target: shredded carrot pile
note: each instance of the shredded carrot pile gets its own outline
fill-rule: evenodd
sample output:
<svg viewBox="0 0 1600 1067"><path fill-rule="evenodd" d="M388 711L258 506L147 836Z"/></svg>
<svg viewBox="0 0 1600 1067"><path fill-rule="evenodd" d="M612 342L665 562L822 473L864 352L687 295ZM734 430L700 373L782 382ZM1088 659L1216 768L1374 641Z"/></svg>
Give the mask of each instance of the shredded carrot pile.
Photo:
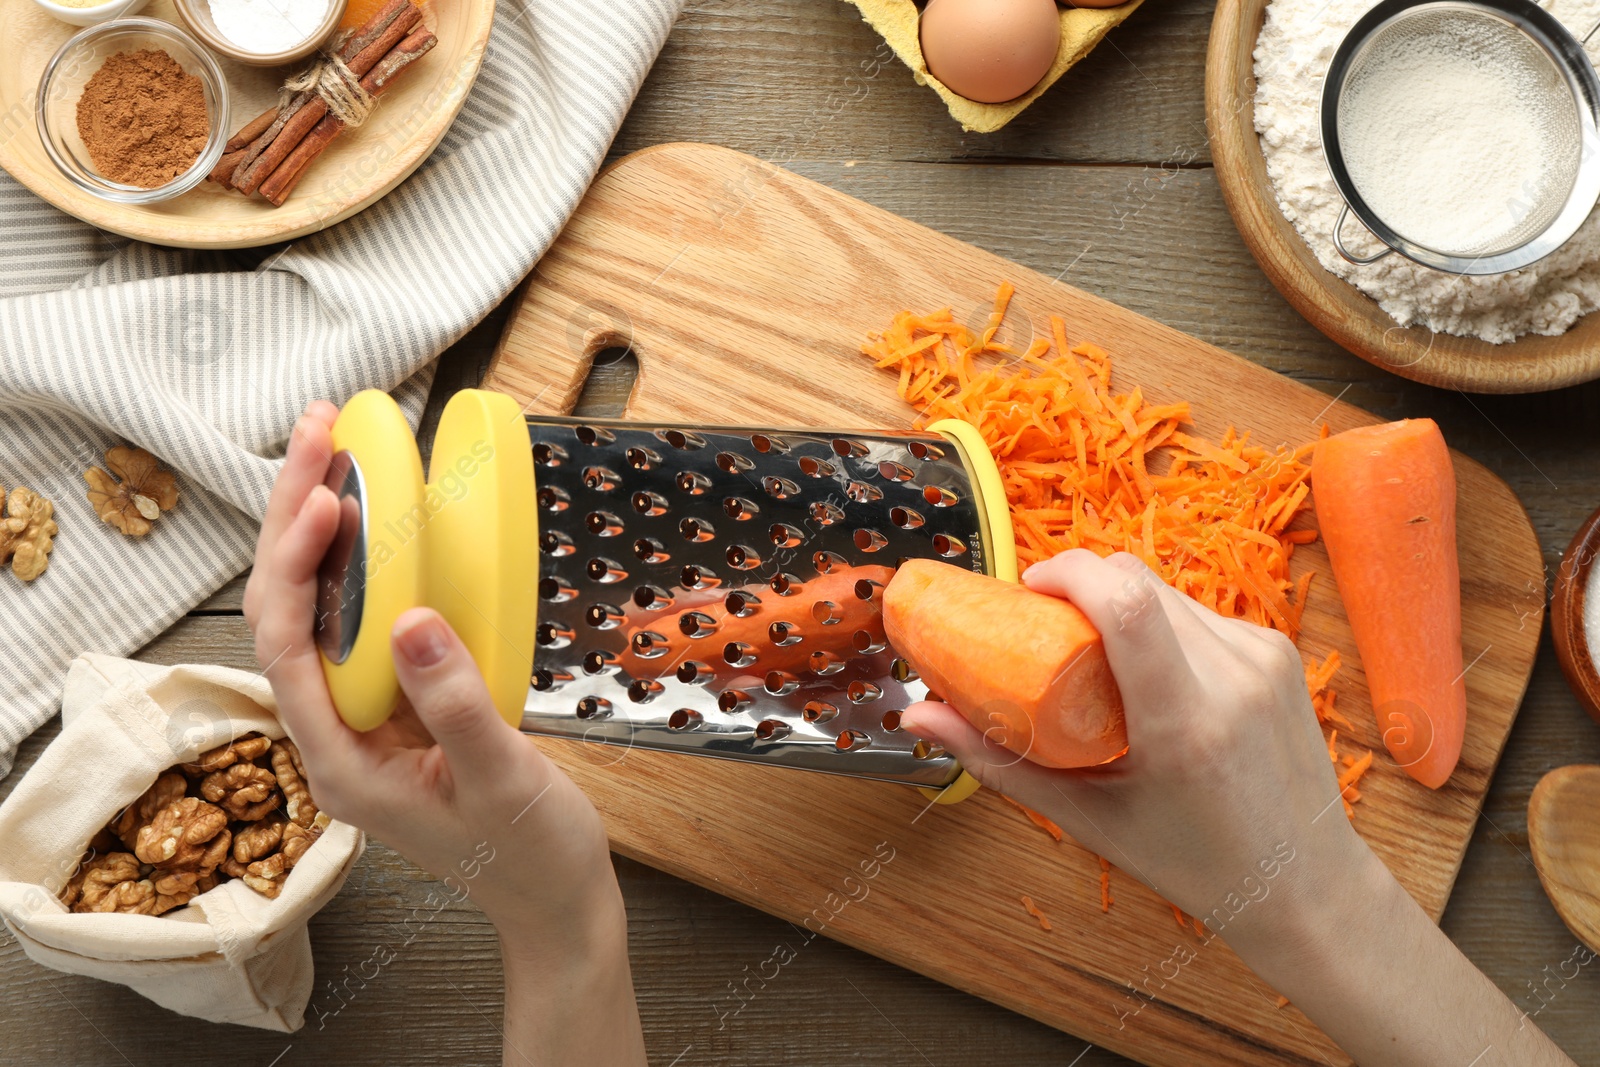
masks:
<svg viewBox="0 0 1600 1067"><path fill-rule="evenodd" d="M1052 926L1046 914L1036 906L1033 900L1028 895L1021 895L1020 900L1027 914L1036 919L1039 923L1041 929L1047 932L1052 930Z"/></svg>
<svg viewBox="0 0 1600 1067"><path fill-rule="evenodd" d="M1100 877L1101 907L1102 912L1109 912L1114 900L1110 890L1110 876L1111 864L1103 857L1098 857L1101 872Z"/></svg>
<svg viewBox="0 0 1600 1067"><path fill-rule="evenodd" d="M1347 817L1354 817L1353 805L1361 799L1361 794L1356 785L1372 764L1373 755L1370 750L1362 750L1360 755L1339 754L1336 744L1340 726L1350 730L1351 722L1335 709L1335 691L1330 688L1330 682L1340 668L1341 660L1339 652L1335 649L1320 663L1311 659L1305 666L1306 683L1318 721L1329 730L1327 741L1329 758L1337 770L1342 801Z"/></svg>
<svg viewBox="0 0 1600 1067"><path fill-rule="evenodd" d="M1113 393L1111 355L1088 341L1070 341L1064 320L1051 316L1049 337L1036 337L1023 352L997 340L1015 289L1003 281L981 333L955 320L950 307L923 315L901 310L886 330L870 336L861 352L898 376L898 395L918 410L917 427L952 417L976 426L994 456L1005 487L1020 562L1025 566L1077 546L1105 555L1124 550L1141 558L1169 584L1221 614L1271 626L1296 640L1313 572L1290 578L1294 548L1317 540L1316 530L1289 528L1308 507L1311 444L1265 448L1230 427L1217 443L1184 431L1191 421L1188 402L1149 404L1138 387L1125 394ZM1307 685L1320 723L1350 726L1336 710L1330 682L1339 665L1336 651L1320 664L1307 665ZM1372 756L1340 757L1330 735L1330 757L1345 766L1339 777L1348 815L1360 794L1355 785Z"/></svg>
<svg viewBox="0 0 1600 1067"><path fill-rule="evenodd" d="M1022 813L1036 826L1050 835L1055 841L1060 842L1063 837L1063 832L1060 827L1046 816L1016 801L1008 796L1001 794L1001 798L1007 803Z"/></svg>

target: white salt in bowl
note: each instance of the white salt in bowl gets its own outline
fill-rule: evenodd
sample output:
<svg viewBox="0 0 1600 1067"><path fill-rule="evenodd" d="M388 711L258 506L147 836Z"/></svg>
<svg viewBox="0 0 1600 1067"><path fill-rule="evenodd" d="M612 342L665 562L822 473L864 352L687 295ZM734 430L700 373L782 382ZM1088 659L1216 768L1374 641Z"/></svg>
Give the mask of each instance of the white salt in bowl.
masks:
<svg viewBox="0 0 1600 1067"><path fill-rule="evenodd" d="M135 15L147 5L150 0L111 0L89 7L71 7L45 0L33 0L37 5L54 17L69 24L80 26L95 25L116 18Z"/></svg>
<svg viewBox="0 0 1600 1067"><path fill-rule="evenodd" d="M288 50L272 53L253 52L236 44L221 32L212 15L209 0L175 0L176 11L187 28L208 47L217 53L242 64L261 67L274 67L295 63L308 57L332 37L345 13L348 0L330 0L327 12L321 23L305 40Z"/></svg>

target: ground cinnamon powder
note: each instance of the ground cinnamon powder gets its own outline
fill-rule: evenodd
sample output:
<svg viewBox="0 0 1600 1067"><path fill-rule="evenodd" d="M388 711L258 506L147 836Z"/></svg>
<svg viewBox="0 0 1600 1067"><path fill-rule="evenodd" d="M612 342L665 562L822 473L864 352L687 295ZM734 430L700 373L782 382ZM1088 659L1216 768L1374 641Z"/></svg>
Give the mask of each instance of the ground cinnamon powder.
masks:
<svg viewBox="0 0 1600 1067"><path fill-rule="evenodd" d="M208 116L201 79L187 72L163 49L142 49L110 55L86 84L77 106L77 128L99 175L112 182L144 188L162 186L188 169L200 156L208 137Z"/></svg>

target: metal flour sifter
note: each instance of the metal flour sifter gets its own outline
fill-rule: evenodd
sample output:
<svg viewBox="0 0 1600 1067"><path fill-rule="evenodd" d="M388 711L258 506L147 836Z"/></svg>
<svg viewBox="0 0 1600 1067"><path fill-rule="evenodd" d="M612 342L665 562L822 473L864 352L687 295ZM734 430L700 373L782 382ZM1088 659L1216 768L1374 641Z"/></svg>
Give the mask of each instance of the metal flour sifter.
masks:
<svg viewBox="0 0 1600 1067"><path fill-rule="evenodd" d="M333 428L335 454L327 484L342 498L344 522L319 576L318 637L331 692L342 716L358 730L383 722L400 698L387 646L394 619L409 606L429 603L444 614L476 657L502 715L528 733L734 759L941 788L941 800L959 800L976 787L949 754L899 729L899 715L928 690L884 640L881 591L903 559L935 558L1015 581L1017 565L1003 489L990 454L973 426L948 420L919 433L660 426L620 421L527 417L504 395L469 389L453 398L440 421L426 482L408 427L388 395L369 391L350 400Z"/></svg>

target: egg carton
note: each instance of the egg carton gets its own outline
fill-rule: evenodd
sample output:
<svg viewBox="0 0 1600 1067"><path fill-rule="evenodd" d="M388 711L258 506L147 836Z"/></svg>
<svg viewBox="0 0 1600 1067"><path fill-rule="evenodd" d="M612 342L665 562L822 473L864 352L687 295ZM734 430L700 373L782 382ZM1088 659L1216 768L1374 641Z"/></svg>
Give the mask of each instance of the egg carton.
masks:
<svg viewBox="0 0 1600 1067"><path fill-rule="evenodd" d="M1133 0L1113 8L1078 8L1065 6L1060 9L1061 41L1056 59L1042 80L1028 93L1013 100L996 104L981 103L958 95L929 73L920 48L919 7L911 0L849 0L911 70L916 81L933 89L944 100L950 113L967 132L989 133L1001 129L1049 89L1067 70L1087 56L1106 34L1138 8L1143 0Z"/></svg>

